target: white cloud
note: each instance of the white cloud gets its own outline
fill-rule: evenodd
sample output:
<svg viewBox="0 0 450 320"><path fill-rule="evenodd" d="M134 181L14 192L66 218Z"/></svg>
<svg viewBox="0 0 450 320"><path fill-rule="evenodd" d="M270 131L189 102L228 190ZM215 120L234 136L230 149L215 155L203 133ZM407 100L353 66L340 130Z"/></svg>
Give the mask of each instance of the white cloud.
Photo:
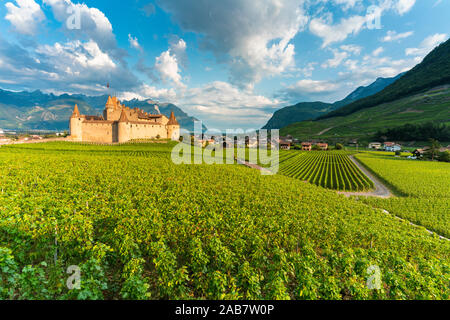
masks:
<svg viewBox="0 0 450 320"><path fill-rule="evenodd" d="M315 35L321 37L323 41L322 47L325 47L331 44L336 42L340 42L344 40L350 35L355 35L359 33L364 27L367 21L367 18L363 16L353 16L346 19L342 19L338 24L333 25L323 18L316 18L310 21L309 30Z"/></svg>
<svg viewBox="0 0 450 320"><path fill-rule="evenodd" d="M131 34L128 34L128 40L131 47L136 49L137 50L142 51L142 48L139 43L137 37L132 37Z"/></svg>
<svg viewBox="0 0 450 320"><path fill-rule="evenodd" d="M263 78L278 75L294 65L294 58L295 48L291 41L299 31L303 30L307 20L302 8L304 0L262 0L258 1L246 0L200 1L168 0L161 3L161 6L172 14L174 20L179 23L184 30L195 32L202 35L200 47L213 52L219 61L227 62L230 67L230 77L232 82L241 86L250 88Z"/></svg>
<svg viewBox="0 0 450 320"><path fill-rule="evenodd" d="M415 0L378 0L372 3L378 9L374 12L368 12L364 15L355 15L342 19L337 23L333 24L333 16L331 13L327 13L320 17L312 19L309 26L310 32L323 39L322 47L326 47L333 43L344 41L348 36L357 34L368 27L367 25L373 23L377 16L382 16L384 12L390 10L395 12L401 16L411 10L415 3ZM342 3L346 3L348 1L343 0ZM353 2L349 2L350 6Z"/></svg>
<svg viewBox="0 0 450 320"><path fill-rule="evenodd" d="M353 54L358 55L361 53L362 47L357 45L342 45L339 47L343 50Z"/></svg>
<svg viewBox="0 0 450 320"><path fill-rule="evenodd" d="M289 90L294 91L294 90L301 93L307 93L311 94L311 93L315 94L320 93L320 94L324 93L328 93L337 90L339 86L337 84L327 81L316 80L306 79L302 79L304 80L300 80L293 85L289 86L288 87Z"/></svg>
<svg viewBox="0 0 450 320"><path fill-rule="evenodd" d="M398 33L395 31L388 31L386 35L382 40L384 42L390 42L400 40L411 36L415 33L412 31L410 31L402 33Z"/></svg>
<svg viewBox="0 0 450 320"><path fill-rule="evenodd" d="M18 33L29 35L34 35L38 32L39 23L45 19L45 16L40 7L34 0L16 0L17 6L16 6L11 2L6 3L5 5L8 12L5 17L13 26Z"/></svg>
<svg viewBox="0 0 450 320"><path fill-rule="evenodd" d="M116 40L111 23L104 13L98 9L93 7L88 7L86 4L74 3L70 0L43 0L43 3L51 7L54 17L63 24L62 26L68 36L80 40L87 40L92 39L98 44L101 50L107 52L117 59L121 59L124 55L124 50L118 48ZM73 12L79 12L80 16L80 29L69 29L66 22Z"/></svg>
<svg viewBox="0 0 450 320"><path fill-rule="evenodd" d="M181 73L180 75L181 70L179 69L178 62L176 56L172 54L170 50L163 52L160 56L156 58L155 68L159 73L161 77L164 81L172 81L176 85L180 87L185 87L181 80L182 80Z"/></svg>
<svg viewBox="0 0 450 320"><path fill-rule="evenodd" d="M334 57L330 59L329 59L322 64L322 68L335 68L339 66L349 55L348 53L344 51L340 51L336 49L332 49Z"/></svg>
<svg viewBox="0 0 450 320"><path fill-rule="evenodd" d="M402 15L410 11L414 5L416 0L398 0L395 6L396 9L399 14Z"/></svg>
<svg viewBox="0 0 450 320"><path fill-rule="evenodd" d="M344 7L344 10L349 10L347 9L353 8L358 4L359 4L363 1L361 0L331 0L335 3Z"/></svg>
<svg viewBox="0 0 450 320"><path fill-rule="evenodd" d="M108 70L115 69L117 66L109 56L109 55L101 51L98 45L92 40L84 43L80 41L75 41L64 44L56 43L52 46L46 45L38 47L35 51L39 54L45 55L47 58L51 58L57 68L66 72L82 76L81 75L82 72L90 69L98 70Z"/></svg>
<svg viewBox="0 0 450 320"><path fill-rule="evenodd" d="M200 87L188 89L182 96L178 98L178 105L182 106L184 110L187 110L204 121L208 128L230 129L242 127L247 128L256 123L255 128L261 127L271 116L273 109L280 106L281 101L274 99L270 99L247 90L242 90L228 82L216 81L204 85Z"/></svg>
<svg viewBox="0 0 450 320"><path fill-rule="evenodd" d="M187 55L186 52L187 46L186 42L182 39L174 36L170 42L170 51L176 58L179 64L183 67L187 67L188 61Z"/></svg>
<svg viewBox="0 0 450 320"><path fill-rule="evenodd" d="M448 37L447 34L434 34L424 39L418 48L407 48L405 51L406 55L411 56L418 56L423 57L425 56L441 43L446 41Z"/></svg>
<svg viewBox="0 0 450 320"><path fill-rule="evenodd" d="M358 55L361 53L362 47L355 45L341 45L340 47L341 51L337 49L330 49L333 53L334 57L330 59L329 59L322 64L322 68L336 68L342 64L344 60L348 58L352 55Z"/></svg>
<svg viewBox="0 0 450 320"><path fill-rule="evenodd" d="M161 101L174 101L176 98L176 91L173 89L167 89L165 88L159 89L153 86L151 86L144 84L132 91L125 91L119 94L119 98L122 100L128 100L137 99L141 100L152 99L157 99Z"/></svg>
<svg viewBox="0 0 450 320"><path fill-rule="evenodd" d="M382 53L384 52L384 48L383 47L379 47L373 51L372 54L374 56L378 56Z"/></svg>

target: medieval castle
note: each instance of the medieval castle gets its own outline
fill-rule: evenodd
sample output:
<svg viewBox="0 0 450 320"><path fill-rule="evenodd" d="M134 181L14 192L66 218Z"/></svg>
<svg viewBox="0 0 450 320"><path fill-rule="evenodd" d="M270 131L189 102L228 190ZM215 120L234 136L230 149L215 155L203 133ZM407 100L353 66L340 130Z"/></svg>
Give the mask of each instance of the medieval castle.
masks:
<svg viewBox="0 0 450 320"><path fill-rule="evenodd" d="M156 115L145 112L138 108L132 109L121 104L119 100L115 97L109 97L103 112L103 116L97 116L81 115L76 104L70 120L70 138L74 141L105 143L121 143L138 139L153 139L157 138L166 139L178 140L180 136L180 127L172 111L169 119L164 115Z"/></svg>

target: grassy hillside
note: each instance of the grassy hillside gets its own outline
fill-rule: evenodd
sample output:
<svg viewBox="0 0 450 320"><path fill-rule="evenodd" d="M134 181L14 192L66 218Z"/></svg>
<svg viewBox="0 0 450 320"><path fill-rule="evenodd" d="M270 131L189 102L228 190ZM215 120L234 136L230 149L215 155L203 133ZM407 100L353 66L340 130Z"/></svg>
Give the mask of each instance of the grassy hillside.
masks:
<svg viewBox="0 0 450 320"><path fill-rule="evenodd" d="M283 127L289 124L306 120L311 120L316 118L320 115L332 111L333 105L328 103L318 102L303 102L295 105L283 108L275 112L273 116L263 128L264 129L278 129Z"/></svg>
<svg viewBox="0 0 450 320"><path fill-rule="evenodd" d="M368 139L379 130L387 128L400 126L406 123L418 123L430 121L435 121L445 123L450 123L450 85L433 88L423 93L414 95L391 102L364 109L346 116L335 117L316 121L309 121L292 124L282 129L280 134L285 135L289 134L302 139L311 139L338 140L356 138Z"/></svg>
<svg viewBox="0 0 450 320"><path fill-rule="evenodd" d="M422 62L409 71L398 80L381 91L369 97L359 100L339 109L322 116L318 119L325 119L334 117L345 116L361 110L369 108L385 103L394 101L429 89L441 85L450 83L450 39L429 53Z"/></svg>
<svg viewBox="0 0 450 320"><path fill-rule="evenodd" d="M272 117L262 129L279 129L296 122L315 119L320 116L342 107L363 98L374 94L382 90L387 86L399 79L403 74L397 76L392 78L379 78L373 83L367 86L361 86L351 93L344 99L331 104L332 103L314 102L302 102L295 105L283 108L275 112Z"/></svg>

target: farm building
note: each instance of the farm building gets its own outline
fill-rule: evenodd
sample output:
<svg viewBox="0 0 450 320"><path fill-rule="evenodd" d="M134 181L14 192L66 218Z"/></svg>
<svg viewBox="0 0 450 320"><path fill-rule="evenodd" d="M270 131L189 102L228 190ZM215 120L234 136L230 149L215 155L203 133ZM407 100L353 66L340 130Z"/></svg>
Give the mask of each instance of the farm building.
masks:
<svg viewBox="0 0 450 320"><path fill-rule="evenodd" d="M374 149L378 150L382 148L382 144L378 142L371 142L373 143L369 143L369 149Z"/></svg>
<svg viewBox="0 0 450 320"><path fill-rule="evenodd" d="M423 149L417 149L412 152L414 156L418 157L422 157L429 148L425 148Z"/></svg>
<svg viewBox="0 0 450 320"><path fill-rule="evenodd" d="M302 150L305 151L311 151L312 149L312 143L307 142L303 142L302 145Z"/></svg>
<svg viewBox="0 0 450 320"><path fill-rule="evenodd" d="M393 142L386 142L385 141L384 146L385 151L395 152L397 151L401 151L401 145L397 144Z"/></svg>
<svg viewBox="0 0 450 320"><path fill-rule="evenodd" d="M280 141L279 146L280 144L280 149L285 150L290 150L291 148L291 143L286 141L282 141L284 140Z"/></svg>

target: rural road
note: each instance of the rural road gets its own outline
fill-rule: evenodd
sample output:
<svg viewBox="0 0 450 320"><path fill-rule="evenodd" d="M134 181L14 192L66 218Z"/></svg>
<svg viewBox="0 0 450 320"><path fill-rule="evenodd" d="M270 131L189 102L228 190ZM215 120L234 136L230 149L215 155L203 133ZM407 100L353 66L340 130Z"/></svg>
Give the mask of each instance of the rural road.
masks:
<svg viewBox="0 0 450 320"><path fill-rule="evenodd" d="M373 181L375 188L375 190L370 192L340 192L338 193L343 194L349 197L350 196L369 196L383 198L389 198L393 196L393 195L389 189L382 183L381 182L355 159L354 156L350 156L351 161L371 180Z"/></svg>

